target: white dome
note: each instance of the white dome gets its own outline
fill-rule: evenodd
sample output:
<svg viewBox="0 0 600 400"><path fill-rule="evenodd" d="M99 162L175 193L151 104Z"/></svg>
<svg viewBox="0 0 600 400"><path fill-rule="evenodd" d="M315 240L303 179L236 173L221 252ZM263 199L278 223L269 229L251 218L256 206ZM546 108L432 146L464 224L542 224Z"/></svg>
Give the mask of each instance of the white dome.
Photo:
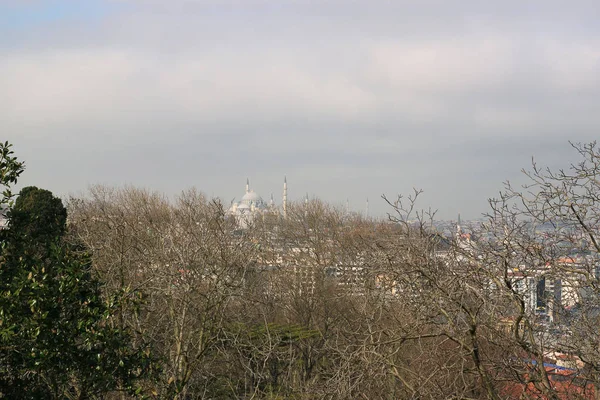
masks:
<svg viewBox="0 0 600 400"><path fill-rule="evenodd" d="M241 200L243 203L248 204L253 201L255 204L264 202L263 201L263 200L259 194L253 191L250 191L243 196Z"/></svg>
<svg viewBox="0 0 600 400"><path fill-rule="evenodd" d="M242 203L237 206L237 210L241 210L250 209L250 206L246 205L248 204Z"/></svg>
<svg viewBox="0 0 600 400"><path fill-rule="evenodd" d="M242 204L249 206L250 208L254 207L254 208L262 210L267 208L267 205L261 197L261 196L256 193L257 192L249 191L242 198L240 202L240 206Z"/></svg>

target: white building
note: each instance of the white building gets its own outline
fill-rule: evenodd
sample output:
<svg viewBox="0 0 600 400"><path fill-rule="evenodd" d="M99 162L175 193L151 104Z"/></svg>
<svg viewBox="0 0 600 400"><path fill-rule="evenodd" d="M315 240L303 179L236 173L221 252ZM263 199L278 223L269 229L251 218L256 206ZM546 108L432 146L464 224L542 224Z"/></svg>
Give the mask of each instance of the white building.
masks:
<svg viewBox="0 0 600 400"><path fill-rule="evenodd" d="M235 217L242 228L247 228L256 217L265 213L280 213L285 217L287 213L287 179L284 177L283 190L283 195L281 208L277 207L272 194L269 203L265 202L261 196L250 188L249 178L247 179L245 193L239 202L232 202L227 214Z"/></svg>

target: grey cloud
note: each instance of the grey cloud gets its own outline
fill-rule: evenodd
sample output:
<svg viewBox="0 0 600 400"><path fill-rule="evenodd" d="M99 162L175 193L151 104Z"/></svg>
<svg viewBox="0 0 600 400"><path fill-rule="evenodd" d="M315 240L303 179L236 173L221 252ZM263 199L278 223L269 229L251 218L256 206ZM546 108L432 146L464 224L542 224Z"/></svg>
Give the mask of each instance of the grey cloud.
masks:
<svg viewBox="0 0 600 400"><path fill-rule="evenodd" d="M247 175L264 195L278 191L283 174L290 178L290 189L299 197L308 192L338 203L349 197L359 210L367 196L373 200L371 210L382 215L386 207L374 200L382 193L406 192L413 186L425 188L427 202L443 210L442 217L454 216L458 210L471 217L485 210L485 199L496 192L503 179L513 179L535 153L555 166L569 161L568 140L592 140L595 136L600 117L594 108L600 98L600 36L592 17L596 14L596 4L584 1L567 9L558 2L546 2L543 8L506 1L492 7L481 2L420 2L262 1L242 2L189 1L155 2L130 0L120 12L86 26L77 22L33 29L15 40L0 39L0 128L29 164L25 183L44 185L63 194L95 182L140 184L172 193L191 185L227 199L237 196Z"/></svg>

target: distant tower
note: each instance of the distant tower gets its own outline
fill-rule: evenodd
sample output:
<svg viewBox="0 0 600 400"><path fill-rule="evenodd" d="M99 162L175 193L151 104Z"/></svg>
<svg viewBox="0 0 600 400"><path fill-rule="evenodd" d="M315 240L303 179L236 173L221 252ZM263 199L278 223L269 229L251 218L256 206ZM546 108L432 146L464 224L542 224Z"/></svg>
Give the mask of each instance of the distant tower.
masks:
<svg viewBox="0 0 600 400"><path fill-rule="evenodd" d="M308 216L308 212L309 196L307 191L305 198L305 207L304 214L306 218Z"/></svg>
<svg viewBox="0 0 600 400"><path fill-rule="evenodd" d="M283 210L283 214L284 218L287 217L287 179L284 175L283 192L283 205L282 203Z"/></svg>
<svg viewBox="0 0 600 400"><path fill-rule="evenodd" d="M368 217L369 215L369 200L367 197L366 202L366 212L365 216Z"/></svg>
<svg viewBox="0 0 600 400"><path fill-rule="evenodd" d="M349 206L349 201L348 197L346 201L345 212L347 214L349 214L350 211Z"/></svg>
<svg viewBox="0 0 600 400"><path fill-rule="evenodd" d="M271 193L271 195L269 205L271 208L274 207L275 202L274 201L273 193Z"/></svg>
<svg viewBox="0 0 600 400"><path fill-rule="evenodd" d="M460 214L459 212L458 217L456 229L456 233L457 237L461 237L460 236L462 232L461 223L461 219Z"/></svg>
<svg viewBox="0 0 600 400"><path fill-rule="evenodd" d="M250 193L249 192L249 178L247 178L246 186L245 191L246 194Z"/></svg>

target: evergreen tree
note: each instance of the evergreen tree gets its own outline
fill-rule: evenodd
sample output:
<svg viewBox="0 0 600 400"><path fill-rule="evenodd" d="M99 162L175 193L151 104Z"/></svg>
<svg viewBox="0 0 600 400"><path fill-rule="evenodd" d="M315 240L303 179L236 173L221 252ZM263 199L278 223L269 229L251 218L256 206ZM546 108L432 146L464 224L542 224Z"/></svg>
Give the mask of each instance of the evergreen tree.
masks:
<svg viewBox="0 0 600 400"><path fill-rule="evenodd" d="M18 235L20 240L30 241L34 241L39 244L44 243L48 243L60 238L65 234L66 226L67 212L60 199L53 196L50 191L31 186L22 189L19 194L12 209L8 213L12 235Z"/></svg>
<svg viewBox="0 0 600 400"><path fill-rule="evenodd" d="M128 332L111 326L110 321L118 306L115 300L102 298L100 282L92 276L90 256L80 249L76 249L62 241L66 228L66 211L61 201L46 190L29 187L22 190L13 207L8 214L9 226L2 234L2 257L0 267L0 397L29 399L46 398L62 398L83 399L103 397L108 392L119 390L133 394L142 392L138 384L151 370L152 364L147 349L133 349Z"/></svg>

